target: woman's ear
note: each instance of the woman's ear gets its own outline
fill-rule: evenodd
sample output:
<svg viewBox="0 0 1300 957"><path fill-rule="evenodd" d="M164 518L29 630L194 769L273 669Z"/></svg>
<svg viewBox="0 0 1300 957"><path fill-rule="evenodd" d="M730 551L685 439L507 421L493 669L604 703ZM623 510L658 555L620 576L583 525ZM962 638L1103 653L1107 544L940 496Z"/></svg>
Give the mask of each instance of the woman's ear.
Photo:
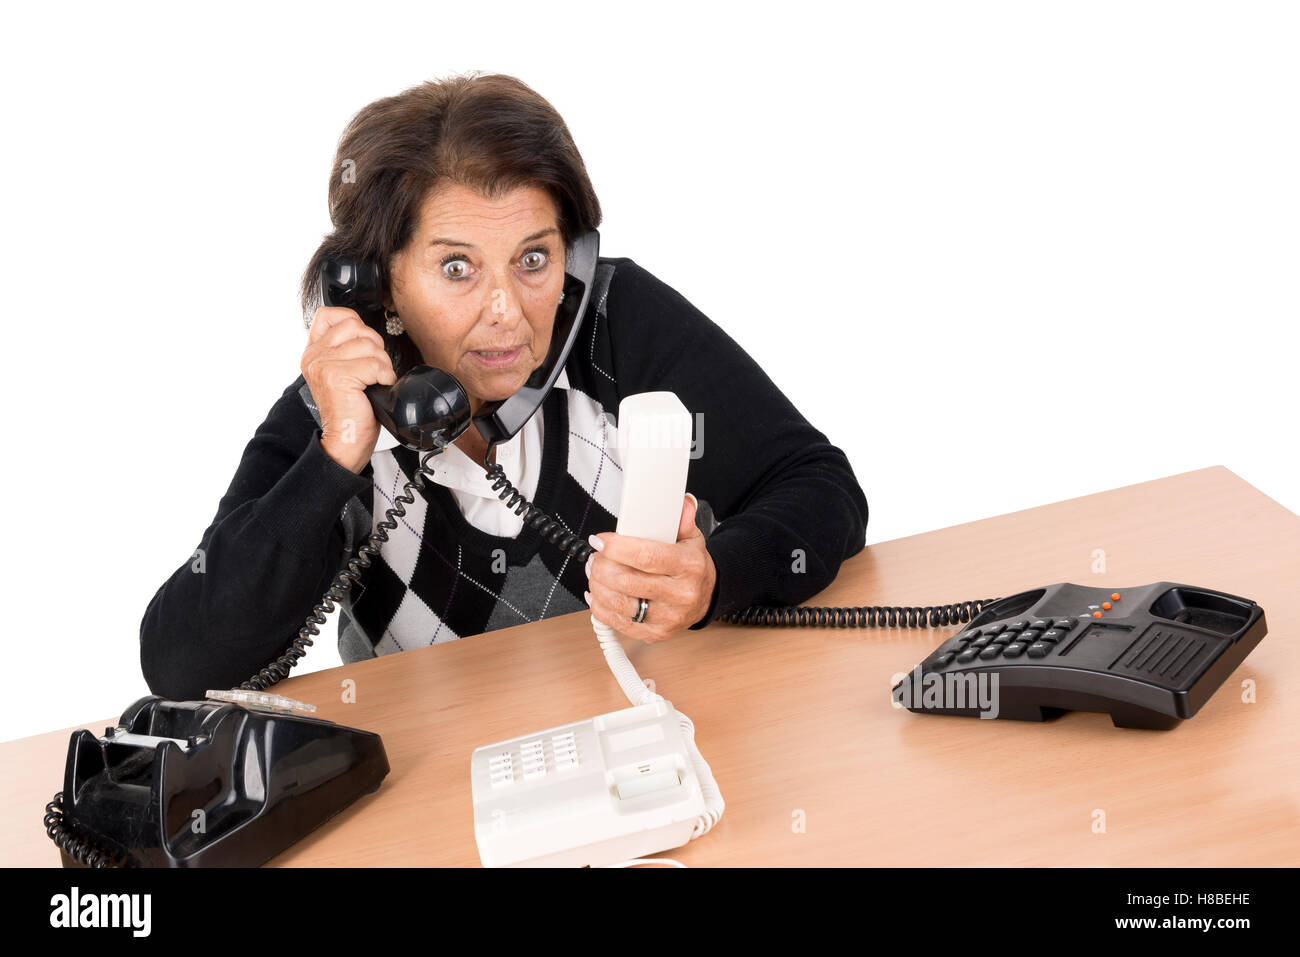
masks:
<svg viewBox="0 0 1300 957"><path fill-rule="evenodd" d="M395 291L400 291L402 270L402 255L400 251L389 260L387 265L382 300L384 308L395 313L400 313L396 306L394 295Z"/></svg>

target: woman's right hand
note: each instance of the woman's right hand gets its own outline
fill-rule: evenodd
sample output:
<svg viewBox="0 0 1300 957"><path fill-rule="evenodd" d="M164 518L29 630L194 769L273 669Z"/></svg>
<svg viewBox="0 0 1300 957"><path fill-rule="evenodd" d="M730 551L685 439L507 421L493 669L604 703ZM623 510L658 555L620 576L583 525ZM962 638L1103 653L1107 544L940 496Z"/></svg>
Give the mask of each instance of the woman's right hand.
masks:
<svg viewBox="0 0 1300 957"><path fill-rule="evenodd" d="M314 315L300 367L321 416L322 448L334 461L357 474L362 471L373 453L381 429L364 389L373 384L393 385L397 380L380 334L366 325L356 311L349 308L322 306Z"/></svg>

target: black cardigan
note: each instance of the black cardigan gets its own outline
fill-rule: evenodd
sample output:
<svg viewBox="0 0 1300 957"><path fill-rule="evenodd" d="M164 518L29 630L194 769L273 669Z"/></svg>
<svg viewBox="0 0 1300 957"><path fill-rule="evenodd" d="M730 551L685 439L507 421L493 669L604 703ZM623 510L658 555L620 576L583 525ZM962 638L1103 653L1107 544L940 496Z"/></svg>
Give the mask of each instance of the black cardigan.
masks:
<svg viewBox="0 0 1300 957"><path fill-rule="evenodd" d="M534 499L583 536L615 529L617 514L594 501L588 480L567 468L554 443L593 442L593 436L555 427L568 410L616 413L621 397L647 391L672 390L702 420L702 454L690 461L687 489L710 506L720 523L706 541L718 574L712 607L697 627L753 604L790 605L806 601L832 582L842 562L864 548L868 504L845 455L803 417L765 373L726 333L672 289L629 259L601 259L596 286L566 370L571 389L555 389L544 407L544 467ZM236 474L198 548L159 588L140 624L143 674L152 692L176 699L201 697L205 689L235 686L282 653L346 559L370 530L375 496L372 466L356 476L322 451L314 404L300 377L283 392L245 450ZM462 636L583 609L584 571L526 529L517 540L496 539L468 526L447 489L431 485L425 493L430 520L420 544L450 546L475 586L449 592L461 573L441 562L414 586L450 632ZM384 583L392 574L372 567L343 608L339 642L346 661L356 657L357 634L388 620L404 592ZM493 544L508 544L516 581L530 581L522 592L503 582L493 586L513 596L506 615L481 583ZM552 584L546 604L520 608L537 594L539 561ZM416 634L399 646L429 643Z"/></svg>

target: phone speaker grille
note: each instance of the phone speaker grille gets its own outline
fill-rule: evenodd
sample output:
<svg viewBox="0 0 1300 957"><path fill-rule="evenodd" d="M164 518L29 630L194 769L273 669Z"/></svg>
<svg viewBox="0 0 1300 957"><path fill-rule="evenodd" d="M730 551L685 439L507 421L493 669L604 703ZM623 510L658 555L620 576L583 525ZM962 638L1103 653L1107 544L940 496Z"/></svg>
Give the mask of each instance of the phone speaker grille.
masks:
<svg viewBox="0 0 1300 957"><path fill-rule="evenodd" d="M1192 672L1192 665L1203 657L1209 643L1204 637L1157 624L1153 624L1137 638L1113 661L1108 670L1121 671L1157 677L1172 681L1178 681Z"/></svg>

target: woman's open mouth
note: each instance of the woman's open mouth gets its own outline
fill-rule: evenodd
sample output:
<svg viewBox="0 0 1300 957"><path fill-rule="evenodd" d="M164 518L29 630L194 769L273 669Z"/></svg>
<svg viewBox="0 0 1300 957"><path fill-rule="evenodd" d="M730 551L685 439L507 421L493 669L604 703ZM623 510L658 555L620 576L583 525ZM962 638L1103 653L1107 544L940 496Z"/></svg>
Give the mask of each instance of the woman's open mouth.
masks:
<svg viewBox="0 0 1300 957"><path fill-rule="evenodd" d="M519 357L522 351L522 346L517 346L513 350L492 352L484 351L474 351L470 353L480 364L492 368L509 366Z"/></svg>

